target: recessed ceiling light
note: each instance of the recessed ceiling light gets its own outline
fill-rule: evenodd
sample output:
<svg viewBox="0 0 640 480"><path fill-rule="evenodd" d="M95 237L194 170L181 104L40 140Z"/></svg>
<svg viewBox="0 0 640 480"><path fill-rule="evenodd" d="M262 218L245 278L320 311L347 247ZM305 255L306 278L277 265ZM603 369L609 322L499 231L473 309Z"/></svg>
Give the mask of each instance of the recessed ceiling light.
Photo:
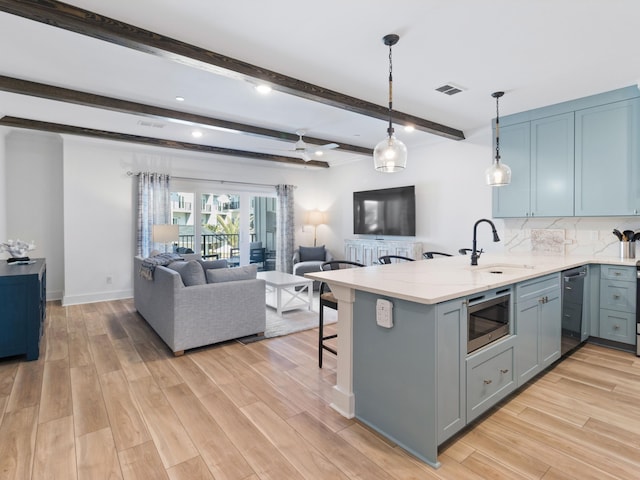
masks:
<svg viewBox="0 0 640 480"><path fill-rule="evenodd" d="M181 96L176 96L175 99L176 101L181 102L185 101L185 98Z"/></svg>
<svg viewBox="0 0 640 480"><path fill-rule="evenodd" d="M315 154L318 156L322 156L324 152L322 150L318 150L314 152L316 153Z"/></svg>
<svg viewBox="0 0 640 480"><path fill-rule="evenodd" d="M201 138L203 135L204 134L200 131L192 131L192 136L195 138Z"/></svg>
<svg viewBox="0 0 640 480"><path fill-rule="evenodd" d="M414 131L415 129L416 128L412 125L407 125L404 127L404 131L409 133Z"/></svg>
<svg viewBox="0 0 640 480"><path fill-rule="evenodd" d="M258 84L260 85L256 85L255 89L261 94L267 94L271 92L272 90L271 86L270 86L266 84Z"/></svg>

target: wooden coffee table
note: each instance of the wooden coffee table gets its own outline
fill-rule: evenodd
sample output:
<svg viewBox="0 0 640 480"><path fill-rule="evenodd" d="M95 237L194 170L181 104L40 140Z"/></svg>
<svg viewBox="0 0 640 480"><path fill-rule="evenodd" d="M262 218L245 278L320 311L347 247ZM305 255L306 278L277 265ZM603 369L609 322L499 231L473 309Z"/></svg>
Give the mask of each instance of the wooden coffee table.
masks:
<svg viewBox="0 0 640 480"><path fill-rule="evenodd" d="M278 315L282 315L283 312L306 307L310 311L313 299L313 280L304 277L276 271L262 271L257 273L257 278L265 280L266 286L266 305L276 309Z"/></svg>

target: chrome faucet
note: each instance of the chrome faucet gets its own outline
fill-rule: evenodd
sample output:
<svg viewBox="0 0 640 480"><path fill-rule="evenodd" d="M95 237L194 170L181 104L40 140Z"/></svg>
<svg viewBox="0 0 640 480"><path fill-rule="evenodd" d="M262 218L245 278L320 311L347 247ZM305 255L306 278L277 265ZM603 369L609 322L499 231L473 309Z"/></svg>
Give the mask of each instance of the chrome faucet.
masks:
<svg viewBox="0 0 640 480"><path fill-rule="evenodd" d="M496 242L500 241L496 228L492 221L487 219L480 219L474 224L473 235L472 249L471 258L471 265L474 266L478 265L477 261L483 251L482 248L479 252L477 249L477 227L480 223L485 222L489 223L491 226L493 234L493 241Z"/></svg>

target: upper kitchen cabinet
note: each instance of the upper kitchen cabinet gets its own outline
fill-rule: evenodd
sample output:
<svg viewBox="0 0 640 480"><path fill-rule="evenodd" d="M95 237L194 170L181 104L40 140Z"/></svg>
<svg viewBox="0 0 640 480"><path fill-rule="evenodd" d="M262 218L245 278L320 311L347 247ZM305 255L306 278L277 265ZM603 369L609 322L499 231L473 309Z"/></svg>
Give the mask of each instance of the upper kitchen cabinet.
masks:
<svg viewBox="0 0 640 480"><path fill-rule="evenodd" d="M501 118L501 160L512 168L512 183L506 186L493 188L493 216L497 218L520 217L625 216L640 215L640 92L636 85L508 116Z"/></svg>
<svg viewBox="0 0 640 480"><path fill-rule="evenodd" d="M530 209L530 122L500 127L500 143L501 157L512 170L512 179L509 185L493 188L493 217L500 218L520 217L527 216Z"/></svg>
<svg viewBox="0 0 640 480"><path fill-rule="evenodd" d="M573 112L538 119L523 123L501 127L501 158L512 170L512 183L506 186L494 188L493 195L493 216L497 218L538 216L538 217L561 216L572 216L574 209L574 122Z"/></svg>
<svg viewBox="0 0 640 480"><path fill-rule="evenodd" d="M576 111L576 170L575 215L582 216L638 215L640 211L640 179L639 131L640 98L628 100Z"/></svg>

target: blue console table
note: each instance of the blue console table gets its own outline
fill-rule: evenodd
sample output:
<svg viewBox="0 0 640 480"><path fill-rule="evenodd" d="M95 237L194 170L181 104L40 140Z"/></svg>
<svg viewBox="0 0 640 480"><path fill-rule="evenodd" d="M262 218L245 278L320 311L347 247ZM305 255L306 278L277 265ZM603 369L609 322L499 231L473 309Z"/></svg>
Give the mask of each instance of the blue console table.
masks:
<svg viewBox="0 0 640 480"><path fill-rule="evenodd" d="M39 345L44 326L44 322L46 314L46 264L45 259L41 258L30 264L24 265L8 264L5 260L0 260L0 357L26 355L26 360L37 360L39 356Z"/></svg>

